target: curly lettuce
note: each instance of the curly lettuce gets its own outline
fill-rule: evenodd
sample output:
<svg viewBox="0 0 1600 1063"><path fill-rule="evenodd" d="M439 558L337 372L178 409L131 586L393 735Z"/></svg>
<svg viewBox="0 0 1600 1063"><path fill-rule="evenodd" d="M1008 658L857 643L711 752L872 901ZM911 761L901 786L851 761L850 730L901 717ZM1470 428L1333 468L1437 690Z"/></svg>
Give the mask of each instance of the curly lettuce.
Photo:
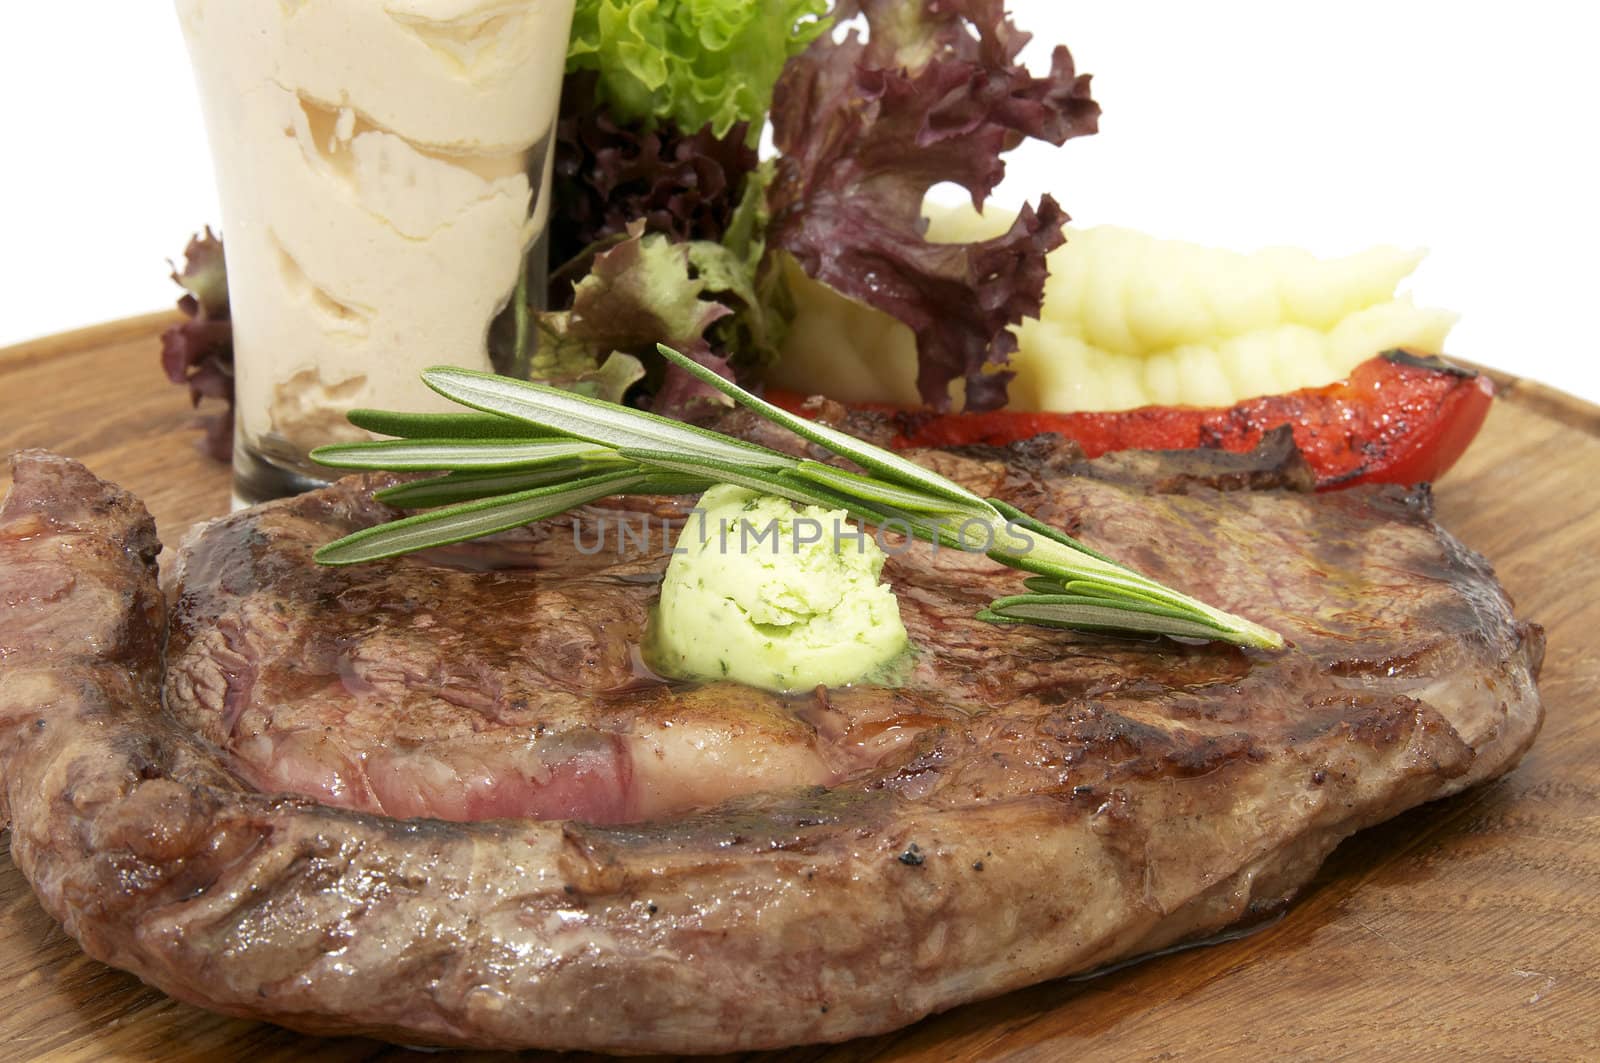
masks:
<svg viewBox="0 0 1600 1063"><path fill-rule="evenodd" d="M620 242L596 255L590 273L575 287L571 310L538 314L535 324L539 337L526 375L529 379L615 402L632 399L659 413L690 420L732 404L728 398L682 370L665 364L654 349L665 342L730 380L734 374L726 357L714 349L709 335L714 326L736 314L722 296L737 304L747 281L738 261L719 243L675 241L661 234L647 233L643 221L635 221Z"/></svg>
<svg viewBox="0 0 1600 1063"><path fill-rule="evenodd" d="M207 398L225 401L227 409L201 418L204 434L200 447L217 461L230 461L233 437L234 386L233 337L223 243L208 229L188 242L183 269L173 268L172 279L185 291L177 306L187 319L166 329L161 338L163 368L170 382L187 386L194 407Z"/></svg>
<svg viewBox="0 0 1600 1063"><path fill-rule="evenodd" d="M723 138L739 123L748 123L751 138L757 136L769 109L774 87L787 61L829 29L829 0L577 0L568 58L568 72L595 71L598 75L596 98L620 124L670 122L687 132L709 127L716 138Z"/></svg>
<svg viewBox="0 0 1600 1063"><path fill-rule="evenodd" d="M772 117L779 158L771 194L768 244L791 254L807 274L835 290L904 322L918 338L918 392L933 408L949 408L951 383L964 380L966 409L985 410L1003 406L1011 374L1004 367L1018 343L1011 327L1041 312L1048 252L1061 244L1067 216L1050 196L1022 211L1009 231L993 239L967 244L937 244L926 241L922 207L928 189L939 182L959 182L979 208L1005 174L1001 155L1031 137L1055 144L1097 131L1099 109L1065 46L1056 48L1048 75L1035 78L1017 59L1030 36L1015 29L999 0L841 0L839 15L865 14L869 35L819 40L789 64L777 88Z"/></svg>
<svg viewBox="0 0 1600 1063"><path fill-rule="evenodd" d="M571 302L573 273L587 264L583 257L623 236L634 221L643 221L648 231L681 240L721 241L740 208L759 163L756 150L748 143L746 122L737 123L721 138L704 126L693 132L682 131L674 123L661 123L648 130L618 123L610 111L596 104L597 75L587 72L566 78L557 130L552 209L550 219L551 306L562 308Z"/></svg>

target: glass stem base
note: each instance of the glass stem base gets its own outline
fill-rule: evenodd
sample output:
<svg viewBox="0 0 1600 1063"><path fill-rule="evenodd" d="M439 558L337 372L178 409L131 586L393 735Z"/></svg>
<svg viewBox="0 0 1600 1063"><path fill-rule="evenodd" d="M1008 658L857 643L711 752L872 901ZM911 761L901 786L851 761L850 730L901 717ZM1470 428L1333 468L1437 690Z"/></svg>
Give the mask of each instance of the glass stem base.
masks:
<svg viewBox="0 0 1600 1063"><path fill-rule="evenodd" d="M242 433L235 437L233 452L232 506L235 511L264 502L294 495L326 486L331 480L307 473L304 463L282 460L252 447Z"/></svg>

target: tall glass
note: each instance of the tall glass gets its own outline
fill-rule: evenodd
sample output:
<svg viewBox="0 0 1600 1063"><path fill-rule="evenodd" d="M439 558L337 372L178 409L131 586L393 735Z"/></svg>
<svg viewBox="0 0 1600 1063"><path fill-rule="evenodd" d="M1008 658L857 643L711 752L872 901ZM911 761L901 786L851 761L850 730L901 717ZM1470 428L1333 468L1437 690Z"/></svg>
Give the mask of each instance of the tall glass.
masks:
<svg viewBox="0 0 1600 1063"><path fill-rule="evenodd" d="M221 204L235 341L236 394L235 503L249 504L316 486L327 474L306 456L317 445L360 437L343 415L358 406L419 410L448 408L417 379L420 370L439 363L487 369L489 326L513 295L525 262L531 270L529 293L542 293L554 127L574 0L176 0L205 111Z"/></svg>

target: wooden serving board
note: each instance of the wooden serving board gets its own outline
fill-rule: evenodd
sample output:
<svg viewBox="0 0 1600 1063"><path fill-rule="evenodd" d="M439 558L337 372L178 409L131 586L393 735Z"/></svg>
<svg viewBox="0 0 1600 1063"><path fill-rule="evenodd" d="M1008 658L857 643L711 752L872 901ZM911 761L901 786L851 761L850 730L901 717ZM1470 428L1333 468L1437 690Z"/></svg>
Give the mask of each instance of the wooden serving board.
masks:
<svg viewBox="0 0 1600 1063"><path fill-rule="evenodd" d="M1055 982L961 1008L884 1037L751 1058L767 1061L914 1061L1252 1058L1600 1059L1600 486L1600 409L1537 385L1507 378L1481 438L1437 490L1441 521L1494 562L1523 615L1547 626L1550 645L1541 683L1548 714L1543 734L1524 763L1505 779L1412 812L1345 842L1281 922L1243 939L1157 958L1095 979ZM225 512L229 499L228 471L198 453L186 394L165 382L156 361L162 314L0 351L0 457L19 447L49 447L77 458L146 499L169 546L195 521ZM170 1000L133 977L90 960L40 909L7 854L0 859L0 1060L399 1060L406 1050L361 1040L316 1040L265 1025L222 1018ZM446 1053L430 1059L496 1059L492 1054Z"/></svg>

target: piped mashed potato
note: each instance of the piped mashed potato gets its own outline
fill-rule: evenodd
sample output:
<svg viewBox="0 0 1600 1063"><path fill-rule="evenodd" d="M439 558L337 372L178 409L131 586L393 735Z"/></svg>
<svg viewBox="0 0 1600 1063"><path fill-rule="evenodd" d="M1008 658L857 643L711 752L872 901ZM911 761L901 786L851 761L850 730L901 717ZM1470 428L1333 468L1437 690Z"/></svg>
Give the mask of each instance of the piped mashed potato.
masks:
<svg viewBox="0 0 1600 1063"><path fill-rule="evenodd" d="M1164 239L1117 227L1069 230L1067 244L1051 254L1042 317L1020 325L1008 408L1025 411L1123 410L1148 405L1226 406L1248 398L1327 384L1343 378L1359 363L1387 349L1405 346L1438 353L1458 315L1417 305L1396 290L1421 262L1425 252L1380 247L1343 258L1322 260L1301 249L1276 248L1245 254ZM799 311L774 381L781 386L849 401L919 405L914 337L908 328L881 313L842 297L791 269ZM962 242L989 238L1003 232L1014 219L1004 211L930 206L931 239Z"/></svg>
<svg viewBox="0 0 1600 1063"><path fill-rule="evenodd" d="M796 508L786 500L723 484L706 492L680 537L663 582L661 598L649 638L649 663L663 674L686 679L731 680L779 692L843 685L882 674L909 646L893 590L879 580L886 555L871 535L848 522L845 512L812 507Z"/></svg>

